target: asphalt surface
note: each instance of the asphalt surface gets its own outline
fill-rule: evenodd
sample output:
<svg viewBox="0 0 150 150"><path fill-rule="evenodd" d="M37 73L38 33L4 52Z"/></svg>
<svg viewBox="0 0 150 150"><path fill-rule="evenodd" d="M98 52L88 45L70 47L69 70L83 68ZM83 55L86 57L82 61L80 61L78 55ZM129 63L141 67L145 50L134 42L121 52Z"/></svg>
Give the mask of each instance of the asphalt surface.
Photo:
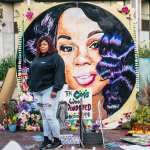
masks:
<svg viewBox="0 0 150 150"><path fill-rule="evenodd" d="M28 132L18 131L14 133L12 133L8 131L0 131L0 149L2 149L8 142L12 140L15 141L20 144L23 149L24 150L39 150L39 144L42 142L38 142L33 139L33 135L34 136L41 134L38 132ZM105 130L103 131L104 135L104 139L105 143L109 143L114 142L121 143L120 138L126 136L124 135L128 132L125 130L119 130L115 129L117 130ZM59 149L62 150L87 150L91 149L96 150L108 150L108 148L104 148L104 146L102 145L91 145L89 146L85 145L84 148L81 148L80 145L63 145L63 148ZM120 148L116 148L113 150L120 150ZM15 150L14 148L13 150ZM96 148L93 148L94 147Z"/></svg>

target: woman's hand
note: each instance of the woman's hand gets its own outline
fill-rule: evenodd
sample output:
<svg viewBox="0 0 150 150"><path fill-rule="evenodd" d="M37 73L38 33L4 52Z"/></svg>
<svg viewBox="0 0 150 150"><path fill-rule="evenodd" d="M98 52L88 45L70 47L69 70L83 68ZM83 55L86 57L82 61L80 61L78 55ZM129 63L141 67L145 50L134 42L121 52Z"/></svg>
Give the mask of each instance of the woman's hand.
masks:
<svg viewBox="0 0 150 150"><path fill-rule="evenodd" d="M50 95L51 98L55 98L57 96L57 92L52 91Z"/></svg>

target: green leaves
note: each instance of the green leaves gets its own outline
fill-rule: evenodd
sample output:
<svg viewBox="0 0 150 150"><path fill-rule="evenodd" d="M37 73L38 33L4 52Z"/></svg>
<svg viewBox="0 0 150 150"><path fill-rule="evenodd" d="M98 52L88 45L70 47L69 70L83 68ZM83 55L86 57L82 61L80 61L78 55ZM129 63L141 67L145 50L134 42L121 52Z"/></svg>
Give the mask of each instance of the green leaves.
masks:
<svg viewBox="0 0 150 150"><path fill-rule="evenodd" d="M143 105L139 105L139 106L134 115L131 119L131 122L135 122L140 124L149 125L150 125L150 106Z"/></svg>
<svg viewBox="0 0 150 150"><path fill-rule="evenodd" d="M14 57L10 56L9 56L5 58L2 58L0 61L0 80L4 80L7 72L9 68L14 67L15 67L16 63L16 61Z"/></svg>
<svg viewBox="0 0 150 150"><path fill-rule="evenodd" d="M147 48L140 48L139 50L139 54L140 58L149 58L150 56L150 48L145 49Z"/></svg>

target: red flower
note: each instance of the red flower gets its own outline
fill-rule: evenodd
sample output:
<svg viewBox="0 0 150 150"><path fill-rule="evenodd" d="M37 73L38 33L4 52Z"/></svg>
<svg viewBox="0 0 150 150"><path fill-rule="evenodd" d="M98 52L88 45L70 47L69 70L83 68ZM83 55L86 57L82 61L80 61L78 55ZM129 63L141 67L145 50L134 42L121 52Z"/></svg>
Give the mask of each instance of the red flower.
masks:
<svg viewBox="0 0 150 150"><path fill-rule="evenodd" d="M28 20L32 20L34 14L29 8L28 10L25 14L25 16Z"/></svg>
<svg viewBox="0 0 150 150"><path fill-rule="evenodd" d="M129 8L127 6L123 6L125 7L122 7L121 12L127 14L130 12Z"/></svg>

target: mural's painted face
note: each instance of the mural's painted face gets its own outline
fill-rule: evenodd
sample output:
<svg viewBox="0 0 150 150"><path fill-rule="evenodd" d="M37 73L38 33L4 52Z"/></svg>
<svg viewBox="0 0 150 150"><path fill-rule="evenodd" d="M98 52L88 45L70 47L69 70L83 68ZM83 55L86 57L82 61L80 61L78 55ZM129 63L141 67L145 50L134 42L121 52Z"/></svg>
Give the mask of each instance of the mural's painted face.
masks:
<svg viewBox="0 0 150 150"><path fill-rule="evenodd" d="M58 23L57 38L57 48L60 55L61 55L65 62L66 68L66 81L68 84L70 88L75 89L88 88L92 88L93 96L101 91L103 86L101 80L104 80L99 76L96 71L96 64L101 60L101 56L99 54L99 41L103 34L103 30L99 27L97 23L89 19L80 8L70 8L65 11L64 12L61 16Z"/></svg>
<svg viewBox="0 0 150 150"><path fill-rule="evenodd" d="M40 44L40 48L39 46L40 50L40 52L44 54L45 53L47 53L49 48L47 41L43 40Z"/></svg>

